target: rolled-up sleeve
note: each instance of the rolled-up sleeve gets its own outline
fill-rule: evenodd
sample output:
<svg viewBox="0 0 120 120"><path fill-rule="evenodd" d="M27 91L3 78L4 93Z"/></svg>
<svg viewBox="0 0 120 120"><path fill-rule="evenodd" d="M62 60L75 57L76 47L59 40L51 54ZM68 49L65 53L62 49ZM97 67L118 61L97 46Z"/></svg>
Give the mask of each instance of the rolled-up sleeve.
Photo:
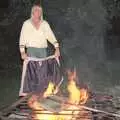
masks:
<svg viewBox="0 0 120 120"><path fill-rule="evenodd" d="M44 25L45 29L45 32L46 38L50 43L54 45L54 47L59 47L59 44L50 26L46 20L45 23L45 27Z"/></svg>
<svg viewBox="0 0 120 120"><path fill-rule="evenodd" d="M25 32L24 34L25 28L25 24L23 24L20 34L19 44L19 48L21 53L24 52L25 52L26 41L25 40L24 36Z"/></svg>

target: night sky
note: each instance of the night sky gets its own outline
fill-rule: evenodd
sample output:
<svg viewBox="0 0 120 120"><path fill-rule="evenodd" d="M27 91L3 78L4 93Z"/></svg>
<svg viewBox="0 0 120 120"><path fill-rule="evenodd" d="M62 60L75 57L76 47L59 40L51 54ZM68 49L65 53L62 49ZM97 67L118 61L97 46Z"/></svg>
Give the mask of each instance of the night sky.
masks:
<svg viewBox="0 0 120 120"><path fill-rule="evenodd" d="M120 85L120 51L120 18L119 14L120 8L116 5L120 4L117 0L115 4L113 0L43 0L42 3L44 13L44 17L49 23L61 45L62 64L64 69L76 67L80 85L85 84L93 91L105 92L109 92L110 94L119 95ZM0 97L0 104L7 103L13 101L18 97L18 93L20 84L21 73L22 67L22 61L20 58L19 50L18 46L20 30L24 20L28 19L30 15L30 9L29 0L24 1L20 0L0 0ZM113 9L109 9L111 4Z"/></svg>

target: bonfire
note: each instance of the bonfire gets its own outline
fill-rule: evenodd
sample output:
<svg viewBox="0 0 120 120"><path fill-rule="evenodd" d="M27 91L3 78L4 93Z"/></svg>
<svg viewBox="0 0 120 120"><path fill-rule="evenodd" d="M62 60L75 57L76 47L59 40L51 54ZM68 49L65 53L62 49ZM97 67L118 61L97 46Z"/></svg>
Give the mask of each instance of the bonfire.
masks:
<svg viewBox="0 0 120 120"><path fill-rule="evenodd" d="M57 90L52 82L49 83L48 87L45 92L44 92L42 96L34 95L28 100L28 104L31 109L33 110L32 117L33 120L67 120L71 120L73 117L74 115L74 120L76 120L78 115L81 115L79 114L82 109L82 108L79 107L79 105L84 104L87 102L88 98L88 93L87 89L82 88L82 89L77 86L76 84L77 74L76 76L76 71L71 72L70 70L66 73L68 73L68 85L66 86L69 94L68 97L66 97L55 95L57 93L58 89ZM90 119L86 119L84 120L88 120ZM47 105L50 104L51 106Z"/></svg>

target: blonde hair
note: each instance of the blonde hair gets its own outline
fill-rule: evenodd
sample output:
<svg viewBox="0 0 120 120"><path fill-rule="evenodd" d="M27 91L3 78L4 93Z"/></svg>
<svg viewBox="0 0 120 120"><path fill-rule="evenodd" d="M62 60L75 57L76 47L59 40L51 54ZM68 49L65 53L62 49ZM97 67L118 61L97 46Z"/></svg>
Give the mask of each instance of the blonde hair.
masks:
<svg viewBox="0 0 120 120"><path fill-rule="evenodd" d="M42 7L38 5L34 5L31 10L31 20L33 18L33 14L36 7L38 7L41 12L41 14L40 19L43 20L43 11Z"/></svg>

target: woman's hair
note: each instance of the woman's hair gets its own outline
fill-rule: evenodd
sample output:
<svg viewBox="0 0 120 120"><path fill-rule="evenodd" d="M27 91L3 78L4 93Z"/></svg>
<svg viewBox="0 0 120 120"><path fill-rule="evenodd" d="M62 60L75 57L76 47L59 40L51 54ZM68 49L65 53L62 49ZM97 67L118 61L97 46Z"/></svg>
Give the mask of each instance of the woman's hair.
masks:
<svg viewBox="0 0 120 120"><path fill-rule="evenodd" d="M43 12L42 8L40 4L34 4L31 9L31 18L33 18L33 13L36 7L38 7L41 12L41 14L40 19L43 20Z"/></svg>

